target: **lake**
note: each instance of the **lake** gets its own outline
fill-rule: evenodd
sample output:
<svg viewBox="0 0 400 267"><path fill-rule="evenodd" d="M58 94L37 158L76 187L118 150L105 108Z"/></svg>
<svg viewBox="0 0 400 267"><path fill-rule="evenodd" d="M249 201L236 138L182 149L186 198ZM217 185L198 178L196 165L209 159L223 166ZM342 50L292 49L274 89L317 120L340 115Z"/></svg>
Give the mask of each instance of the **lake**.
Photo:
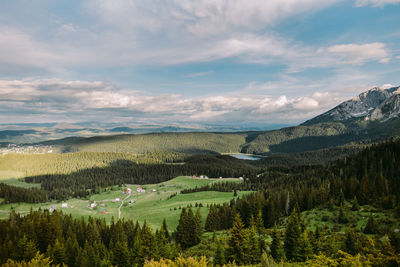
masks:
<svg viewBox="0 0 400 267"><path fill-rule="evenodd" d="M258 160L262 158L262 156L253 155L247 154L228 154L231 156L239 159L246 160Z"/></svg>

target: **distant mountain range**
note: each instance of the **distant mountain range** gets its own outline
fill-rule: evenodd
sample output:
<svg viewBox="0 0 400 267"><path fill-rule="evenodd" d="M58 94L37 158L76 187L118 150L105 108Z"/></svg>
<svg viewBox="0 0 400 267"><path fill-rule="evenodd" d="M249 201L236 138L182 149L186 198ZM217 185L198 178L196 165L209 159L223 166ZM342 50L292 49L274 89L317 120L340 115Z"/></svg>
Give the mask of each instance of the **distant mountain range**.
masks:
<svg viewBox="0 0 400 267"><path fill-rule="evenodd" d="M387 89L375 87L350 100L344 102L324 113L297 126L289 127L273 130L258 129L254 127L204 126L200 127L192 126L170 126L156 125L116 126L108 128L94 128L64 124L31 129L11 130L0 131L0 142L6 140L27 140L31 139L37 142L45 140L42 144L55 146L55 151L68 152L89 151L96 152L124 152L141 153L159 150L166 150L187 153L244 153L270 155L280 155L290 153L302 153L314 151L320 151L314 155L322 155L321 150L329 149L339 156L344 153L349 153L364 145L400 136L400 87L394 87ZM69 136L68 138L53 140L58 136ZM310 154L302 154L302 157L310 157Z"/></svg>

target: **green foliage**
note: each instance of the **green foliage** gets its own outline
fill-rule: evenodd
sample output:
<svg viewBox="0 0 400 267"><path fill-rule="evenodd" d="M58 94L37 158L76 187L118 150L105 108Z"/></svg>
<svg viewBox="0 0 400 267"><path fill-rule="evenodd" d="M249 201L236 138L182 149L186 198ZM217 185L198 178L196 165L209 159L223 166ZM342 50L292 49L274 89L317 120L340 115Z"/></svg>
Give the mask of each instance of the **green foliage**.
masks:
<svg viewBox="0 0 400 267"><path fill-rule="evenodd" d="M228 241L227 255L230 261L235 261L238 265L249 262L248 256L249 256L247 248L248 248L250 242L248 233L244 226L239 214L237 214L233 223L232 229L229 231L230 237Z"/></svg>
<svg viewBox="0 0 400 267"><path fill-rule="evenodd" d="M225 133L161 133L139 134L130 134L110 136L99 136L87 138L81 138L73 140L58 140L54 142L50 141L45 144L60 146L62 151L73 152L120 152L143 153L162 150L186 153L208 153L213 152L224 153L238 153L242 144L245 143L245 138L246 134L239 133L235 134Z"/></svg>
<svg viewBox="0 0 400 267"><path fill-rule="evenodd" d="M272 242L270 247L271 255L275 261L279 262L280 261L283 259L284 259L284 252L281 239L280 234L277 229L276 225L275 225L271 235L272 239Z"/></svg>
<svg viewBox="0 0 400 267"><path fill-rule="evenodd" d="M189 208L187 212L185 207L183 208L181 213L181 217L180 217L178 226L176 230L175 236L176 240L182 248L187 248L195 245L199 243L201 238L203 228L202 226L201 217L199 209L197 211L195 216L191 208Z"/></svg>
<svg viewBox="0 0 400 267"><path fill-rule="evenodd" d="M285 230L284 243L284 247L286 258L289 260L300 260L301 255L300 252L300 237L302 233L300 218L300 214L296 208L294 208L288 220L288 222Z"/></svg>

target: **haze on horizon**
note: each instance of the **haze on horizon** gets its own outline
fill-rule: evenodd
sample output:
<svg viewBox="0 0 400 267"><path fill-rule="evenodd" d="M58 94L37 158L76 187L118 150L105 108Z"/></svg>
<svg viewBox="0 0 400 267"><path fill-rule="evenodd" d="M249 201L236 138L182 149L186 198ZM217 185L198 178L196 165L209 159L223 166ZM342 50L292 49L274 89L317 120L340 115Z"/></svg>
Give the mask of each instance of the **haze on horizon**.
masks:
<svg viewBox="0 0 400 267"><path fill-rule="evenodd" d="M189 1L119 0L51 1L3 0L0 10L0 124L12 123L77 122L94 121L114 123L221 123L230 124L253 123L258 125L299 123L323 112L345 100L375 86L400 85L400 0L269 0L201 0Z"/></svg>

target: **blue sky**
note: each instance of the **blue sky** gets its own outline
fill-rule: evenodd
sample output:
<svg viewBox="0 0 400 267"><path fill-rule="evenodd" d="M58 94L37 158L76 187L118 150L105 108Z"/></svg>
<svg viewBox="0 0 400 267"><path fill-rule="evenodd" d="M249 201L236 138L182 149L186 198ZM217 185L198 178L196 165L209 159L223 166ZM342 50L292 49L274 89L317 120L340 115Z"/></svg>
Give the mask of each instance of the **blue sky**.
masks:
<svg viewBox="0 0 400 267"><path fill-rule="evenodd" d="M375 86L400 85L400 0L251 0L164 0L91 0L81 1L59 0L3 0L0 9L0 123L27 122L70 122L97 121L119 123L200 123L250 124L296 124L328 110L346 99Z"/></svg>

